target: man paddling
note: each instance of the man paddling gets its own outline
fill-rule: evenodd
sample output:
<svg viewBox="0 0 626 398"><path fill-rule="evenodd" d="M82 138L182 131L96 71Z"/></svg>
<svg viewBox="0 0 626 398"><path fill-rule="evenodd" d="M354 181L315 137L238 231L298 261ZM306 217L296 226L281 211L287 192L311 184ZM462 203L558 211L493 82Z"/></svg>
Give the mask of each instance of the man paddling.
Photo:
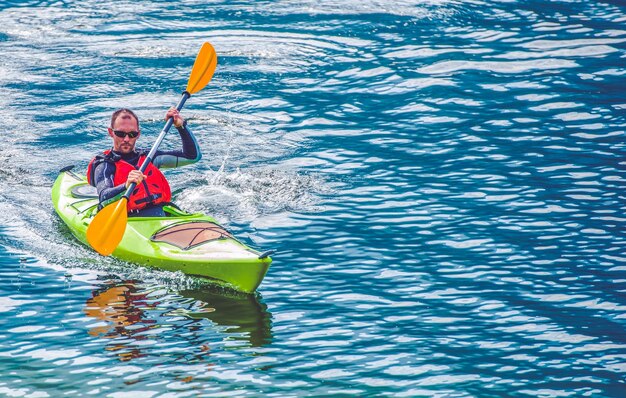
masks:
<svg viewBox="0 0 626 398"><path fill-rule="evenodd" d="M194 137L176 108L172 107L167 111L165 119L172 118L174 125L178 131L182 141L182 149L169 151L156 151L152 161L143 174L139 170L147 154L147 151L136 150L135 145L140 135L139 122L138 118L134 112L125 108L117 110L112 114L110 126L107 130L113 141L113 148L93 158L89 164L87 172L87 178L90 184L97 188L100 204L104 206L120 198L132 183L137 184L127 203L127 208L129 217L146 216L164 216L163 206L171 201L171 191L168 183L160 168L173 168L195 163L201 159L200 149Z"/></svg>

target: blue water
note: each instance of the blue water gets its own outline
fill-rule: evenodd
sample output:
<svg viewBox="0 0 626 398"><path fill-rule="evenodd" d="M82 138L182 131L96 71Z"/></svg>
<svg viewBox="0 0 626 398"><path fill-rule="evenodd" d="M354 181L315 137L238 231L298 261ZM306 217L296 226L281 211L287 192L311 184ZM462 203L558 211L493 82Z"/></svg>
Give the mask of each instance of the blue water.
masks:
<svg viewBox="0 0 626 398"><path fill-rule="evenodd" d="M255 396L626 397L626 63L626 5L617 1L257 1L33 1L0 2L0 217L0 395L32 397L82 396L119 397ZM168 171L178 206L211 214L243 240L256 248L278 250L271 268L256 296L239 296L172 273L153 271L99 256L77 243L54 213L49 192L59 169L71 163L83 169L92 155L110 144L105 131L111 112L122 105L136 110L142 122L141 143L149 147L162 127L164 111L178 101L197 51L206 39L217 49L219 64L213 79L183 110L204 151L203 161L191 167ZM178 146L172 134L164 146Z"/></svg>

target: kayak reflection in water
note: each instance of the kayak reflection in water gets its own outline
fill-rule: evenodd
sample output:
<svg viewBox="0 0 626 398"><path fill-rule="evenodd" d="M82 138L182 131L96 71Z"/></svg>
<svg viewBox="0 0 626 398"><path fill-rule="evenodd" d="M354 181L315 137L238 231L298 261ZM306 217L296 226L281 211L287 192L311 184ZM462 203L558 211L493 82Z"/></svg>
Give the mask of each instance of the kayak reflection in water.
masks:
<svg viewBox="0 0 626 398"><path fill-rule="evenodd" d="M186 290L178 292L181 296L194 299L200 306L180 313L191 319L207 319L216 325L221 326L220 330L229 341L241 342L243 347L262 347L271 343L273 339L272 326L272 316L264 302L259 299L261 295L241 294L230 294L223 290L207 286L200 289Z"/></svg>
<svg viewBox="0 0 626 398"><path fill-rule="evenodd" d="M86 315L100 322L89 326L88 334L93 337L107 339L105 350L113 353L123 362L150 355L152 350L162 341L169 341L173 332L179 340L186 340L187 349L180 353L180 360L206 363L209 368L212 364L209 359L211 352L209 342L205 340L203 330L217 330L230 349L237 347L245 348L266 346L272 342L272 316L264 302L254 295L242 295L232 294L206 286L196 289L184 290L176 293L146 290L132 280L113 280L93 291L91 297L87 299L83 311ZM215 329L207 320L219 327Z"/></svg>
<svg viewBox="0 0 626 398"><path fill-rule="evenodd" d="M135 113L129 109L123 108L116 111L112 114L110 126L107 131L113 142L113 147L94 157L89 164L87 172L87 178L90 184L96 187L101 208L119 199L130 185L135 182L136 186L127 203L129 217L146 216L165 216L163 206L171 203L171 190L166 178L159 169L173 168L195 163L201 159L200 149L194 136L187 127L187 123L180 115L177 109L173 107L166 112L165 120L172 118L174 125L178 131L182 141L182 149L167 151L157 150L151 163L142 174L139 170L149 151L137 150L135 145L140 136L139 120Z"/></svg>

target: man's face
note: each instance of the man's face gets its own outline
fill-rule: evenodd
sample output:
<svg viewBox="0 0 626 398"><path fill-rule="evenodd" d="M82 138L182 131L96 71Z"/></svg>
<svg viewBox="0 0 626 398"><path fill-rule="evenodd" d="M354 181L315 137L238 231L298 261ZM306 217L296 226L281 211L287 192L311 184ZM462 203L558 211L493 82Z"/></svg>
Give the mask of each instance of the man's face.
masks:
<svg viewBox="0 0 626 398"><path fill-rule="evenodd" d="M139 132L137 120L129 113L122 112L116 117L113 127L108 129L109 134L113 139L113 149L117 152L124 154L130 153L134 150L136 142L139 136ZM132 138L127 134L123 134L123 137L117 136L123 133L130 133L136 137Z"/></svg>

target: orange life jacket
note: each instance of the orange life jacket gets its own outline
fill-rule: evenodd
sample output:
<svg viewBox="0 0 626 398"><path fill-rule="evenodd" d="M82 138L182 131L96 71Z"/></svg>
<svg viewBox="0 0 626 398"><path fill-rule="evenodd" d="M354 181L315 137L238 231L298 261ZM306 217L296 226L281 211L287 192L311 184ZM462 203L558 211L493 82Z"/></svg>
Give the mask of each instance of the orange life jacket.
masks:
<svg viewBox="0 0 626 398"><path fill-rule="evenodd" d="M147 177L141 183L136 185L127 202L127 210L132 211L139 210L151 205L170 202L171 198L171 190L168 182L163 174L157 167L150 163L144 172ZM115 186L126 183L130 171L139 169L115 155L110 150L106 150L103 155L98 155L91 160L87 169L87 179L90 184L95 186L93 179L94 171L97 165L103 162L109 162L115 166L115 172L113 181ZM137 164L142 165L146 157L146 154L141 154Z"/></svg>

